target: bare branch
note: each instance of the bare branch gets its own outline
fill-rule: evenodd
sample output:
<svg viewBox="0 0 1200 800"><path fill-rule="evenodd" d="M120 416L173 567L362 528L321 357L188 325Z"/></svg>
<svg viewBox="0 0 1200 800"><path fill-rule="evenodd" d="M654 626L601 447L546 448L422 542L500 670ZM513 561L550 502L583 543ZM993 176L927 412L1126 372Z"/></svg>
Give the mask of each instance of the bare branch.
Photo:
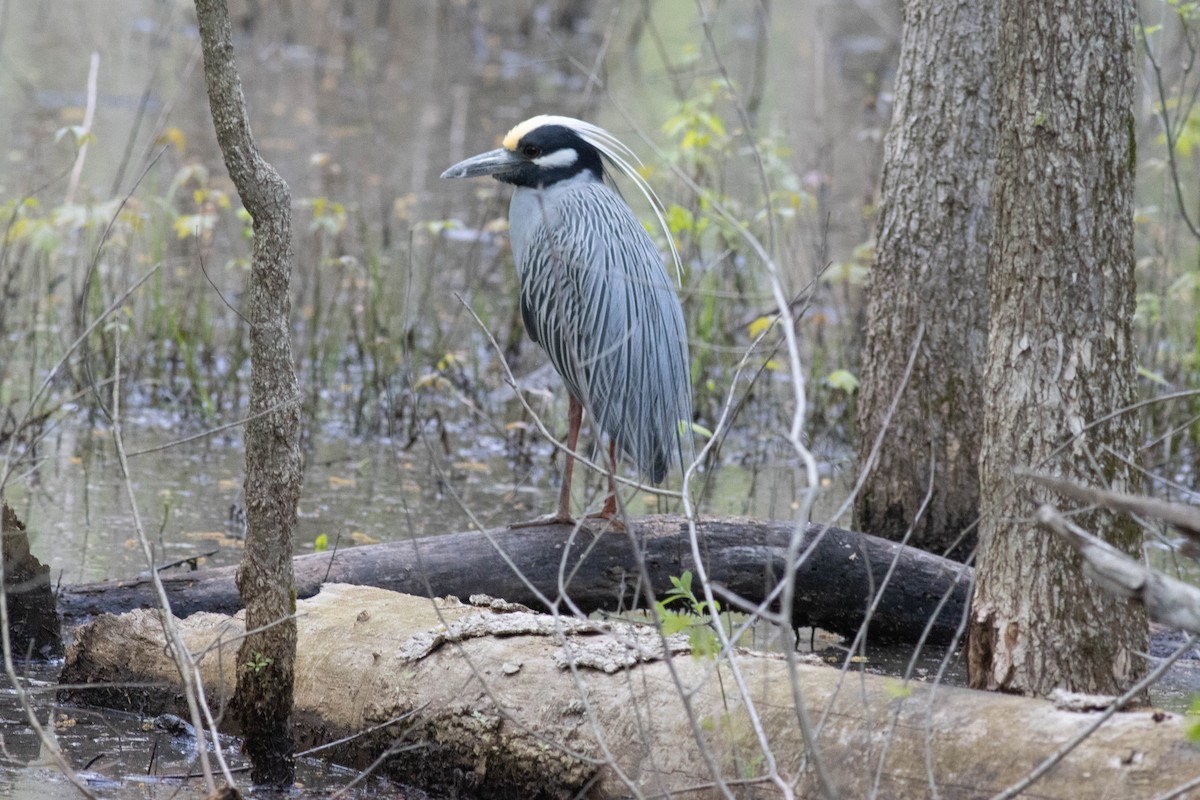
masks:
<svg viewBox="0 0 1200 800"><path fill-rule="evenodd" d="M1072 545L1085 559L1084 573L1111 594L1136 600L1145 606L1150 617L1162 624L1200 636L1200 588L1176 580L1144 566L1097 537L1081 528L1048 504L1043 504L1038 511L1039 522L1057 533Z"/></svg>
<svg viewBox="0 0 1200 800"><path fill-rule="evenodd" d="M68 186L64 201L65 206L73 203L84 164L89 145L96 107L98 73L100 58L99 52L93 52L91 56L87 84L86 104L84 117L80 130L82 139L79 146L69 179Z"/></svg>
<svg viewBox="0 0 1200 800"><path fill-rule="evenodd" d="M196 750L209 794L215 793L216 786L208 756L204 723L206 718L211 725L215 756L229 786L234 786L234 781L221 751L215 724L204 701L203 688L198 667L178 631L168 598L155 564L153 550L142 524L124 447L121 423L120 396L121 339L120 328L116 328L114 367L112 435L136 534L148 567L159 608L165 640L169 651L177 666L196 737Z"/></svg>
<svg viewBox="0 0 1200 800"><path fill-rule="evenodd" d="M1155 498L1083 486L1067 480L1049 475L1019 469L1017 473L1023 475L1071 499L1121 512L1139 515L1161 520L1171 525L1194 540L1200 541L1200 510L1192 506L1173 503Z"/></svg>

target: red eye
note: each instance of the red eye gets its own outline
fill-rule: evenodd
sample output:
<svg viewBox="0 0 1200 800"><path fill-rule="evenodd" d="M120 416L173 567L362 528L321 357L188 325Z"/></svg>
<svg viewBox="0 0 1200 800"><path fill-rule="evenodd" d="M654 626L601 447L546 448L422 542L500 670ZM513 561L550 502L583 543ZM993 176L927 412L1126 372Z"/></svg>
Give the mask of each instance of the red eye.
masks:
<svg viewBox="0 0 1200 800"><path fill-rule="evenodd" d="M541 148L532 144L526 144L522 149L522 154L529 158L535 158L541 155Z"/></svg>

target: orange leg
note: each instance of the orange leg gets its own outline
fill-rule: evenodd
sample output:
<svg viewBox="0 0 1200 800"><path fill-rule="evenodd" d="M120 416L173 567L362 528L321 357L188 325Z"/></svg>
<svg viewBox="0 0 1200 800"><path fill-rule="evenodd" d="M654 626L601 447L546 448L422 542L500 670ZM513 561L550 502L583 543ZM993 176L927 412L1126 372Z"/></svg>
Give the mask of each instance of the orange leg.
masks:
<svg viewBox="0 0 1200 800"><path fill-rule="evenodd" d="M573 477L573 471L578 438L582 421L583 408L581 403L571 396L569 401L568 420L567 454L564 469L563 483L560 496L558 518L569 523L573 521L570 512L571 489Z"/></svg>
<svg viewBox="0 0 1200 800"><path fill-rule="evenodd" d="M610 470L608 475L609 491L609 495L600 515L611 520L617 513L617 488L615 478L616 468L615 441L610 441L609 453L610 459Z"/></svg>
<svg viewBox="0 0 1200 800"><path fill-rule="evenodd" d="M624 522L618 517L617 488L615 479L616 467L615 441L610 440L609 455L610 467L608 475L609 493L603 508L598 514L589 515L588 519L601 519L607 523L608 528L619 531L625 529Z"/></svg>
<svg viewBox="0 0 1200 800"><path fill-rule="evenodd" d="M567 452L558 510L556 514L543 516L529 521L510 524L509 528L521 528L557 524L575 525L575 521L570 513L571 490L576 448L582 421L583 407L572 395L569 399L568 420Z"/></svg>

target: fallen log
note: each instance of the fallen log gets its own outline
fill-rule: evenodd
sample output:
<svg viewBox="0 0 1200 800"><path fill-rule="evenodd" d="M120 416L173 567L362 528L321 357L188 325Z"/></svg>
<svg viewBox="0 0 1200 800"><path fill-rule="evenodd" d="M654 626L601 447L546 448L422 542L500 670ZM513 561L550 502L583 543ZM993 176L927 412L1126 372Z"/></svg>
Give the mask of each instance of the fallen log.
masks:
<svg viewBox="0 0 1200 800"><path fill-rule="evenodd" d="M588 797L639 797L712 798L714 778L696 742L699 735L721 775L739 797L779 797L779 789L766 779L766 759L727 665L688 655L672 656L673 677L656 634L642 627L536 614L502 605L498 611L344 585L328 585L313 599L299 602L294 722L299 748L360 734L328 752L335 761L361 768L390 752L381 768L399 780L444 795L493 798ZM844 681L837 669L800 662L797 679L812 721L830 711L818 741L820 758L839 797L923 797L962 798L990 796L1013 783L1091 723L1095 715L1059 710L1046 701L863 675ZM1200 752L1188 746L1185 719L1163 712L1137 711L1117 714L1044 776L1028 794L1041 798L1112 800L1159 796L1200 774ZM150 714L182 712L176 669L165 653L159 611L141 610L118 617L104 615L80 629L63 671L64 700L113 704ZM760 715L761 725L783 780L793 781L797 797L820 796L797 725L787 666L781 657L737 651L734 656ZM232 660L242 623L225 615L199 614L179 623L189 650L204 654L200 664L207 697L217 712L234 687ZM694 724L677 687L688 687Z"/></svg>
<svg viewBox="0 0 1200 800"><path fill-rule="evenodd" d="M628 534L608 532L598 536L557 525L512 530L502 529L452 534L303 555L294 560L298 598L314 597L325 582L367 585L420 596L469 596L478 592L549 611L538 593L563 610L570 607L583 613L645 606L636 554ZM793 618L797 627L815 627L850 637L855 634L894 560L896 567L872 618L870 641L916 642L930 625L928 641L944 644L952 638L968 603L972 570L958 563L870 535L810 524L805 531L802 550L812 550L798 569ZM782 579L787 545L795 527L790 523L733 518L710 518L698 525L700 546L711 581L757 606ZM658 516L633 519L632 528L656 597L671 588L670 578L695 569L685 519ZM62 587L57 605L65 620L74 623L91 616L157 606L149 579ZM232 567L162 577L174 614L183 618L200 611L231 614L241 608Z"/></svg>

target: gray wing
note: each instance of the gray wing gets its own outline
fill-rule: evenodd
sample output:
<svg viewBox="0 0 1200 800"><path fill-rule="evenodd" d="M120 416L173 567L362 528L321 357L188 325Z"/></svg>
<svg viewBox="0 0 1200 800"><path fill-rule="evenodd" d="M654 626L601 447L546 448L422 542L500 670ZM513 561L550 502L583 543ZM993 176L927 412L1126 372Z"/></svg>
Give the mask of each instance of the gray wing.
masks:
<svg viewBox="0 0 1200 800"><path fill-rule="evenodd" d="M641 473L658 483L677 456L682 464L690 454L690 427L680 428L691 421L690 363L681 305L652 240L620 196L603 184L590 182L544 192L535 212L541 219L521 221L528 234L518 255L523 320L531 337L542 346L566 384L601 430L635 461Z"/></svg>

